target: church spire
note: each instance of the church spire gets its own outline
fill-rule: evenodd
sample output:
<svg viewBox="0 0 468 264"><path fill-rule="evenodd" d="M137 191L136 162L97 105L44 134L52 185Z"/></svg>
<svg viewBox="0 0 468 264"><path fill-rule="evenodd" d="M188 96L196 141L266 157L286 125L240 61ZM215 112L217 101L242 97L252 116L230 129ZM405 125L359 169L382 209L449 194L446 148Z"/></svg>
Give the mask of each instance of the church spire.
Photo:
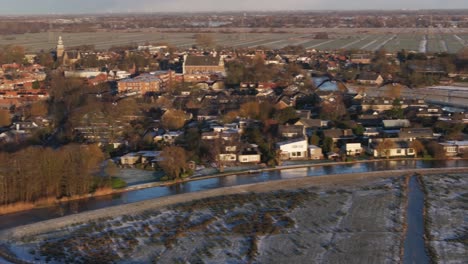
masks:
<svg viewBox="0 0 468 264"><path fill-rule="evenodd" d="M62 57L64 53L64 46L63 41L61 36L60 35L58 41L57 46L57 50L56 48L57 56L58 58Z"/></svg>

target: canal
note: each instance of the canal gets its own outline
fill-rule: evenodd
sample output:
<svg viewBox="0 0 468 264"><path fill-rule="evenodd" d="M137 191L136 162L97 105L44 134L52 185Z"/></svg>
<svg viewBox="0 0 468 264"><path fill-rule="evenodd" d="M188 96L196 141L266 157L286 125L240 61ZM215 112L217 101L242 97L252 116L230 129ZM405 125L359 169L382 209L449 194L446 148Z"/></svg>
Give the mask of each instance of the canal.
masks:
<svg viewBox="0 0 468 264"><path fill-rule="evenodd" d="M263 172L255 174L242 174L187 182L176 185L157 187L104 196L96 197L63 203L54 206L43 208L39 208L0 216L0 230L50 219L81 212L141 201L155 198L179 194L195 192L225 187L277 180L338 174L393 170L399 169L440 168L450 167L451 168L468 166L468 160L429 161L417 160L401 160L399 161L379 161L364 163L355 163L335 165L322 165L312 167Z"/></svg>
<svg viewBox="0 0 468 264"><path fill-rule="evenodd" d="M403 263L408 264L425 264L431 262L427 254L424 237L424 217L423 213L424 207L424 194L416 176L412 176L409 181L408 188L408 201L406 215L406 221L407 227L404 245L404 252Z"/></svg>

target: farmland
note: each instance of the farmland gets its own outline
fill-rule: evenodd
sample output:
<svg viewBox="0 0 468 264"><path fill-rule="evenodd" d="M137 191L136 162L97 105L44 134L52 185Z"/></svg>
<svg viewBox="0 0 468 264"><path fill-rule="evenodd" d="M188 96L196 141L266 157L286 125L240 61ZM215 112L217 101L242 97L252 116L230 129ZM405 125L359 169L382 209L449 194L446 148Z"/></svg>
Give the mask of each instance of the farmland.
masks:
<svg viewBox="0 0 468 264"><path fill-rule="evenodd" d="M375 263L398 262L400 258L400 248L403 229L402 218L402 189L403 177L402 178L381 179L349 186L344 190L343 186L311 187L304 189L274 191L263 193L245 193L205 198L157 209L84 223L79 223L57 230L24 237L13 243L9 250L26 260L56 263L70 262L85 263L91 259L100 259L104 263L134 261L139 262L188 263L246 263L253 262L266 263L292 261L296 263L308 263L312 259L327 263L340 263L351 260L355 263L371 262ZM358 239L360 243L349 243Z"/></svg>
<svg viewBox="0 0 468 264"><path fill-rule="evenodd" d="M253 48L261 46L277 49L290 45L300 45L308 49L330 50L347 49L357 49L373 51L383 48L389 51L397 51L402 49L420 52L444 52L455 53L468 44L468 30L460 29L439 28L419 29L364 29L326 29L329 39L316 39L316 32L325 32L325 29L286 29L281 31L264 29L245 30L241 29L218 30L205 33L212 36L218 46L237 48ZM20 35L0 35L0 45L6 45L11 44L24 46L30 52L54 49L58 36L62 36L67 47L89 44L94 45L98 49L107 49L113 46L132 44L161 43L168 43L181 48L189 48L195 44L194 34L201 31L192 32L187 30L167 31L152 29L145 29L140 31L120 31L116 32L106 31L101 32L69 33L52 32L44 33L31 33Z"/></svg>
<svg viewBox="0 0 468 264"><path fill-rule="evenodd" d="M311 259L324 263L394 263L402 260L407 224L407 204L408 196L407 173L377 176L360 174L331 177L320 177L286 180L279 185L274 182L214 190L202 193L187 194L117 207L113 210L105 210L76 215L18 228L2 233L4 243L8 240L8 246L0 244L0 257L52 263L86 263L91 259L100 259L104 263L150 263L188 263L268 263L277 262L310 263ZM466 214L466 173L440 173L419 176L426 198L426 213L417 210L413 212L425 215L426 240L430 258L447 263L458 263L466 258L466 225L463 219Z"/></svg>
<svg viewBox="0 0 468 264"><path fill-rule="evenodd" d="M427 218L429 243L441 263L464 263L468 257L468 251L467 249L468 237L467 209L466 205L468 197L468 183L466 175L462 174L452 174L448 175L436 175L429 177L424 177L423 180L428 198L426 202Z"/></svg>

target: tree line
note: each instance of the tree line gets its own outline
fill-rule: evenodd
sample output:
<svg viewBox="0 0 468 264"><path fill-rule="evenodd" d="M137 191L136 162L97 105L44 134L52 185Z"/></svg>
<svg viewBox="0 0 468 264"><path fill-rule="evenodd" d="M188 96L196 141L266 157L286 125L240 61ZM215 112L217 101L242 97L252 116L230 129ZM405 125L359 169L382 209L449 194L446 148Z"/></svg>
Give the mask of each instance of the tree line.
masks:
<svg viewBox="0 0 468 264"><path fill-rule="evenodd" d="M32 203L44 198L61 198L87 194L99 188L108 186L109 183L106 178L95 176L95 174L104 159L104 155L97 145L84 145L70 144L57 149L41 147L31 146L13 153L0 152L0 205L6 205L19 202Z"/></svg>

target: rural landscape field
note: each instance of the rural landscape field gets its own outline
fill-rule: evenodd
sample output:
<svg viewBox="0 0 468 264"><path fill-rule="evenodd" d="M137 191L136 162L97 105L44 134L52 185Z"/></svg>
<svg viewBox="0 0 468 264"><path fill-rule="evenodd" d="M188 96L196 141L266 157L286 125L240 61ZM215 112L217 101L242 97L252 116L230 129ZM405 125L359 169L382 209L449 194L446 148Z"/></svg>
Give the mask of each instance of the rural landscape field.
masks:
<svg viewBox="0 0 468 264"><path fill-rule="evenodd" d="M216 45L221 47L244 48L266 47L273 49L279 49L289 45L300 45L307 49L333 50L348 49L375 51L381 49L393 52L404 49L408 51L437 53L441 52L456 53L468 44L468 29L437 28L421 29L367 29L363 28L355 29L260 29L217 29L208 34L212 36ZM83 45L93 45L98 49L107 49L113 46L121 46L131 44L170 44L182 48L191 48L196 42L194 35L200 30L192 32L182 29L168 31L152 29L145 29L140 31L127 31L113 32L109 31L97 32L75 33L46 32L42 33L30 33L18 35L6 35L0 36L0 45L6 45L11 44L24 46L30 52L46 51L53 49L56 45L57 39L60 35L69 47ZM327 31L328 38L320 39L317 33Z"/></svg>
<svg viewBox="0 0 468 264"><path fill-rule="evenodd" d="M468 9L468 0L433 1L317 0L270 1L168 0L86 0L0 1L0 264L98 264L189 263L394 264L468 263Z"/></svg>
<svg viewBox="0 0 468 264"><path fill-rule="evenodd" d="M407 224L413 214L423 217L426 224L425 234L431 236L427 246L432 260L447 263L460 263L468 257L466 249L466 224L462 219L467 210L459 206L453 214L447 212L452 206L446 199L454 198L456 203L464 201L466 194L467 174L415 175L422 184L424 193L431 190L429 197L423 198L424 211L408 208L408 199L414 195L408 183L412 175L404 173L401 177L358 180L346 181L342 179L324 181L311 179L285 182L279 185L273 182L242 188L221 196L200 195L200 199L158 206L159 202L144 202L148 208L140 212L134 205L131 213L121 215L103 211L87 215L95 219L88 222L79 217L73 217L65 221L69 224L59 230L45 225L41 228L34 225L14 230L8 235L10 246L2 254L8 258L8 250L27 261L44 261L50 263L85 263L98 259L103 263L277 263L292 261L296 263L308 263L312 259L325 263L397 263L417 253L417 247L424 252L424 243L414 246L407 253L405 244L414 239L405 235L415 227ZM62 225L63 221L51 220ZM297 189L298 183L305 188ZM256 192L244 192L252 189ZM224 192L216 191L218 195Z"/></svg>

